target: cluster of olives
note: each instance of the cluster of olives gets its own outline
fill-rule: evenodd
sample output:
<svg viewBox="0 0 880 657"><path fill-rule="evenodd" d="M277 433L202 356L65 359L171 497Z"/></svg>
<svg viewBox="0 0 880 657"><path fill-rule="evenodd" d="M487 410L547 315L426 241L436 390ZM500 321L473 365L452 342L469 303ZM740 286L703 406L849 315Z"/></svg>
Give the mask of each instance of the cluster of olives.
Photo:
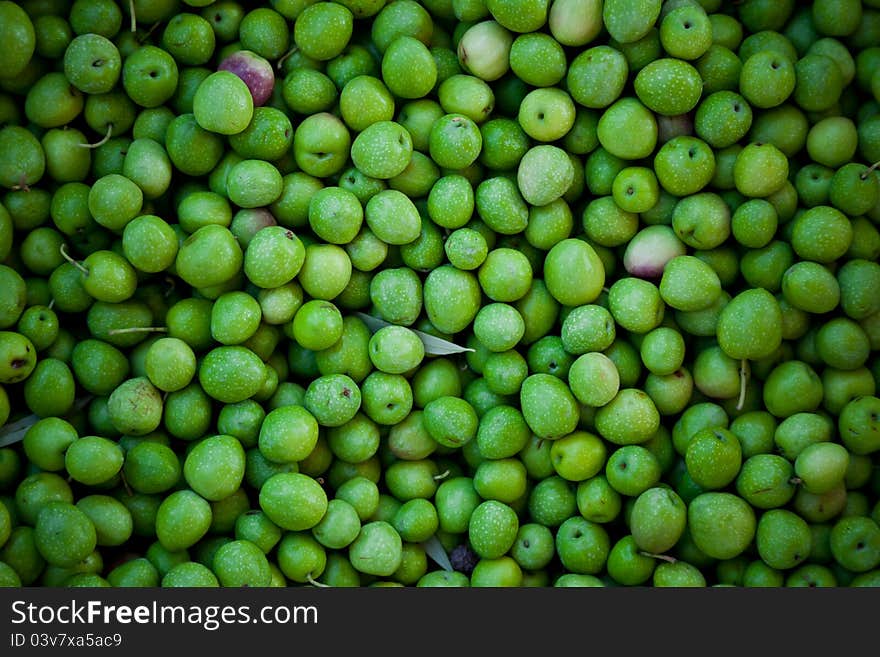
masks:
<svg viewBox="0 0 880 657"><path fill-rule="evenodd" d="M880 173L880 0L274 0L258 4L231 0L0 0L0 585L58 587L139 586L879 586L880 579Z"/></svg>

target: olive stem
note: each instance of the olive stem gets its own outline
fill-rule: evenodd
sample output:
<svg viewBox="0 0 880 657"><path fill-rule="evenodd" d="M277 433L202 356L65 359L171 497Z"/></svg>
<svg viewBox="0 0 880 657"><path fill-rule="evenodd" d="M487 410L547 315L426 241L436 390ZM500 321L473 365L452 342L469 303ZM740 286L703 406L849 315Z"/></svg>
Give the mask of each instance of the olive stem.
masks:
<svg viewBox="0 0 880 657"><path fill-rule="evenodd" d="M880 161L878 161L867 167L867 169L860 175L860 179L863 181L867 179L869 175L875 171L880 165Z"/></svg>
<svg viewBox="0 0 880 657"><path fill-rule="evenodd" d="M12 186L11 190L20 191L24 191L26 192L31 190L27 182L25 173L22 171L20 178L20 182Z"/></svg>
<svg viewBox="0 0 880 657"><path fill-rule="evenodd" d="M136 21L135 3L134 0L129 0L130 20L131 18L130 27L130 32L135 33L137 28Z"/></svg>
<svg viewBox="0 0 880 657"><path fill-rule="evenodd" d="M649 557L666 561L670 563L676 563L677 559L672 556L664 554L658 554L645 551L639 551L639 555Z"/></svg>
<svg viewBox="0 0 880 657"><path fill-rule="evenodd" d="M167 327L129 327L127 328L121 328L108 330L108 335L112 335L132 333L143 332L167 332Z"/></svg>
<svg viewBox="0 0 880 657"><path fill-rule="evenodd" d="M748 359L741 359L740 376L740 392L736 407L736 410L742 410L745 403L747 386L750 375L750 368Z"/></svg>
<svg viewBox="0 0 880 657"><path fill-rule="evenodd" d="M435 480L440 480L446 478L450 473L450 471L451 470L447 469L443 472L433 476L434 481Z"/></svg>
<svg viewBox="0 0 880 657"><path fill-rule="evenodd" d="M162 21L157 21L144 33L137 39L138 43L142 44L146 42L153 33L160 25Z"/></svg>
<svg viewBox="0 0 880 657"><path fill-rule="evenodd" d="M282 70L283 65L286 61L291 55L299 49L295 46L290 49L280 58L276 64L276 66L279 71Z"/></svg>
<svg viewBox="0 0 880 657"><path fill-rule="evenodd" d="M97 142L93 144L89 143L81 143L77 144L79 147L92 149L97 148L103 145L108 142L112 135L113 130L114 126L113 123L108 123L107 127L107 131L105 135L102 139Z"/></svg>
<svg viewBox="0 0 880 657"><path fill-rule="evenodd" d="M126 492L130 496L134 495L133 491L127 481L125 477L124 473L120 473L120 479Z"/></svg>
<svg viewBox="0 0 880 657"><path fill-rule="evenodd" d="M308 582L313 585L317 587L326 588L330 588L330 585L320 582L314 579L311 572L309 572L306 577Z"/></svg>
<svg viewBox="0 0 880 657"><path fill-rule="evenodd" d="M80 263L70 256L66 251L66 244L62 243L59 248L60 253L65 259L72 264L78 269L85 275L88 276L90 271Z"/></svg>

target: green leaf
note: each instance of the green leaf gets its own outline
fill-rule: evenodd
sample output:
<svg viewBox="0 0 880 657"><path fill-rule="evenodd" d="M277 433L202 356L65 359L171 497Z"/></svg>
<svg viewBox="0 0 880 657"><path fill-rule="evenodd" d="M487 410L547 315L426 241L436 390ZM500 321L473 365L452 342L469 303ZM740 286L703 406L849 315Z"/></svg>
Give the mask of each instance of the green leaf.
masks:
<svg viewBox="0 0 880 657"><path fill-rule="evenodd" d="M446 571L452 571L454 570L443 546L434 535L422 544L427 555L429 556Z"/></svg>
<svg viewBox="0 0 880 657"><path fill-rule="evenodd" d="M12 423L0 427L0 448L13 444L22 440L31 426L41 419L38 415L32 414L21 418ZM90 395L77 399L70 411L78 410L84 407L92 398Z"/></svg>
<svg viewBox="0 0 880 657"><path fill-rule="evenodd" d="M448 355L466 352L472 352L476 350L462 346L415 329L410 329L420 338L424 345L426 355ZM369 329L374 332L385 326L391 325L388 322L364 313L358 312L355 314L363 320Z"/></svg>

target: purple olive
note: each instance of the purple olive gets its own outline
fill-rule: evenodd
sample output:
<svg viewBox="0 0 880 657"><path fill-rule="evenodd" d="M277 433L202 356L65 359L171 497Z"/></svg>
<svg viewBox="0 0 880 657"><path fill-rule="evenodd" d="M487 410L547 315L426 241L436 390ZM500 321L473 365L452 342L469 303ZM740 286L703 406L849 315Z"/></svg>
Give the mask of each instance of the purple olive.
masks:
<svg viewBox="0 0 880 657"><path fill-rule="evenodd" d="M275 76L271 63L261 56L249 50L240 50L232 53L223 59L218 66L218 70L226 70L233 73L243 80L249 89L253 98L254 107L264 105L272 95L275 83Z"/></svg>
<svg viewBox="0 0 880 657"><path fill-rule="evenodd" d="M624 266L627 272L634 276L648 279L659 278L662 274L666 263L672 258L686 253L686 246L677 236L670 226L663 224L644 227L629 242L624 253Z"/></svg>

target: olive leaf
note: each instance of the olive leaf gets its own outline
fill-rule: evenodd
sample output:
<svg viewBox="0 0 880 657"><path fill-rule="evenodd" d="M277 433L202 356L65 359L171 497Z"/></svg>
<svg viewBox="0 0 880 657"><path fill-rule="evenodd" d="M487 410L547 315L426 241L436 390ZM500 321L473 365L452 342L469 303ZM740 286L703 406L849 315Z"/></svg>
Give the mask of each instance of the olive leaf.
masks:
<svg viewBox="0 0 880 657"><path fill-rule="evenodd" d="M5 447L15 443L21 441L31 426L38 421L40 417L32 414L21 418L20 419L1 428L0 429L0 447Z"/></svg>
<svg viewBox="0 0 880 657"><path fill-rule="evenodd" d="M410 329L420 338L425 348L426 355L448 355L466 352L474 352L472 348L464 347L421 331L414 329ZM391 325L391 323L361 312L357 312L356 315L363 320L369 329L374 332L385 326Z"/></svg>
<svg viewBox="0 0 880 657"><path fill-rule="evenodd" d="M13 444L22 440L27 432L42 417L32 414L0 427L0 448ZM85 396L75 401L71 411L83 408L93 398L90 396Z"/></svg>
<svg viewBox="0 0 880 657"><path fill-rule="evenodd" d="M434 534L422 544L427 555L429 556L446 571L452 571L454 570L443 546Z"/></svg>

